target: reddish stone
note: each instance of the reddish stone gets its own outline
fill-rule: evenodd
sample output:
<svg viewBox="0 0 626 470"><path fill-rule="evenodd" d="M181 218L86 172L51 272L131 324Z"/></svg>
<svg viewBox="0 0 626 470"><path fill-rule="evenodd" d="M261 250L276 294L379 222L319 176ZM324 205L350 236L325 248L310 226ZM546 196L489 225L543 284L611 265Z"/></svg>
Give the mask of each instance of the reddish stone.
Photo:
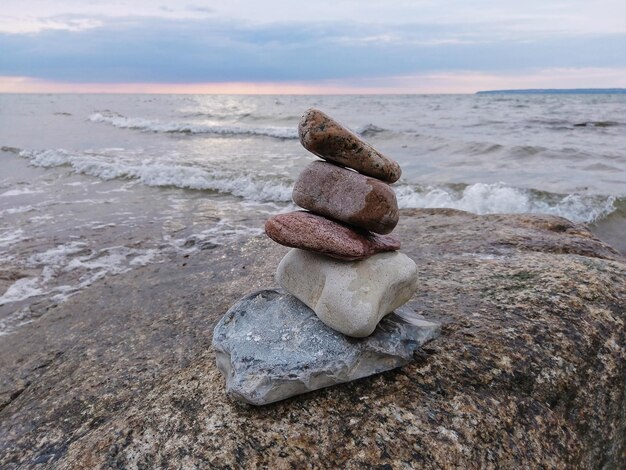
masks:
<svg viewBox="0 0 626 470"><path fill-rule="evenodd" d="M306 149L324 159L353 169L365 175L390 183L397 181L401 175L401 169L398 163L379 152L366 142L321 111L314 109L309 109L302 117L299 124L299 135L301 143Z"/></svg>
<svg viewBox="0 0 626 470"><path fill-rule="evenodd" d="M376 179L365 176L345 168L325 162L317 161L308 165L299 176L294 186L292 198L297 205L318 214L367 230L382 234L390 233L398 223L399 213L395 193L390 186Z"/></svg>
<svg viewBox="0 0 626 470"><path fill-rule="evenodd" d="M357 230L345 225L305 211L299 211L274 216L267 220L265 227L265 231L268 236L278 243L287 246L321 253L331 257L346 260L362 260L380 252L400 250L400 242L395 237L387 235L379 235Z"/></svg>

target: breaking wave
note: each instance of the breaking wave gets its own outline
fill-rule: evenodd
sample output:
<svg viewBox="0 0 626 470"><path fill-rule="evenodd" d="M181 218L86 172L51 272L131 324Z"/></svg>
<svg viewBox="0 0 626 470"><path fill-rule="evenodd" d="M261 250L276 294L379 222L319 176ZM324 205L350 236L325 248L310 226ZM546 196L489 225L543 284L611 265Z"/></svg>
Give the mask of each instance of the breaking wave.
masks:
<svg viewBox="0 0 626 470"><path fill-rule="evenodd" d="M283 181L274 177L265 177L251 173L216 170L212 171L204 168L165 163L145 162L125 162L117 159L112 160L102 156L69 152L61 149L55 150L24 150L19 153L21 157L29 159L31 164L42 167L70 166L75 172L107 180L114 179L130 179L137 180L148 186L172 186L186 189L207 190L234 195L249 200L263 202L286 202L291 200L291 181Z"/></svg>
<svg viewBox="0 0 626 470"><path fill-rule="evenodd" d="M575 193L563 195L513 187L502 183L475 183L460 189L456 189L448 187L415 187L406 185L395 187L399 206L403 208L452 208L480 214L501 213L539 213L557 215L576 222L592 223L607 216L616 210L617 198L613 196L589 195Z"/></svg>
<svg viewBox="0 0 626 470"><path fill-rule="evenodd" d="M287 127L252 127L233 125L212 125L183 122L153 120L141 118L130 118L116 113L103 111L91 114L88 119L93 122L97 122L106 123L122 129L130 129L158 133L203 134L208 134L228 136L263 136L281 139L298 139L297 131L293 126Z"/></svg>
<svg viewBox="0 0 626 470"><path fill-rule="evenodd" d="M109 156L95 153L73 153L61 149L51 150L21 150L19 156L29 159L31 164L42 167L70 166L74 172L104 179L127 179L136 180L147 186L177 187L185 189L206 190L236 196L248 201L262 202L287 203L291 201L293 181L285 176L266 174L262 175L252 171L215 169L205 167L164 162L146 161L131 161L118 156L113 159ZM577 222L591 223L600 220L615 211L620 201L614 196L577 193L559 194L515 187L502 183L476 183L468 185L445 185L433 186L401 184L394 186L400 208L454 208L479 214L502 213L540 213L558 215Z"/></svg>
<svg viewBox="0 0 626 470"><path fill-rule="evenodd" d="M92 122L105 123L119 128L137 130L146 132L163 133L198 134L209 134L225 136L264 136L284 140L298 139L297 124L286 127L275 126L253 127L233 124L213 125L198 123L153 120L142 118L132 118L110 111L102 111L91 114L88 119ZM356 133L364 137L371 137L389 131L370 123L355 129Z"/></svg>

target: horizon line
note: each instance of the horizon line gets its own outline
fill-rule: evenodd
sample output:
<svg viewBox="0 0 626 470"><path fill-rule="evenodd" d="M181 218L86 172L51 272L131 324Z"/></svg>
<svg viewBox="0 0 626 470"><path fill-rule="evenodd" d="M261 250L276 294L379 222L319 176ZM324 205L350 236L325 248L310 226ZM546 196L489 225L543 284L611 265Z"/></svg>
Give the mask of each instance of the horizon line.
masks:
<svg viewBox="0 0 626 470"><path fill-rule="evenodd" d="M558 89L563 90L586 89L622 89L626 80L626 67L619 69L544 69L521 74L497 74L474 71L435 72L412 75L307 81L274 81L186 82L70 82L49 80L26 76L14 76L0 75L0 94L122 94L243 95L465 95L488 91L528 90Z"/></svg>

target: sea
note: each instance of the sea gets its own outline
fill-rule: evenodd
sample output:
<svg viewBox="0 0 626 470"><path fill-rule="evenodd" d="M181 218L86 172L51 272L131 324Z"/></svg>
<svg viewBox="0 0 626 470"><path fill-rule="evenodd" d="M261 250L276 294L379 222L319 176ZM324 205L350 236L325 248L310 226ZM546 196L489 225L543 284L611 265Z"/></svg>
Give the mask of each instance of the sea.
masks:
<svg viewBox="0 0 626 470"><path fill-rule="evenodd" d="M315 107L331 115L402 165L403 177L393 185L401 208L455 208L479 214L502 213L554 214L588 225L596 234L626 253L626 95L394 95L374 96L160 95L4 94L0 96L0 335L5 335L41 317L49 309L106 278L184 254L189 255L263 232L263 223L270 215L296 209L291 200L291 188L300 171L316 158L301 147L297 134L298 120L306 109Z"/></svg>

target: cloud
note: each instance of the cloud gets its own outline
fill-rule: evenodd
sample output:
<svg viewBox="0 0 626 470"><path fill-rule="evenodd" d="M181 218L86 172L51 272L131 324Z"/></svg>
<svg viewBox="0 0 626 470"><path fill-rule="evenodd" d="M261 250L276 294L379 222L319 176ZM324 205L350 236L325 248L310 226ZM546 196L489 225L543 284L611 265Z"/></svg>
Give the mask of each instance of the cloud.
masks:
<svg viewBox="0 0 626 470"><path fill-rule="evenodd" d="M34 34L0 34L0 74L7 76L28 76L50 81L142 83L270 82L323 80L407 75L432 71L476 70L499 73L534 68L625 67L626 34L561 37L534 37L526 35L494 39L462 26L441 26L415 23L394 26L335 23L290 23L259 25L208 18L190 20L134 17L109 21L94 18L92 23L74 23L74 29L50 29Z"/></svg>
<svg viewBox="0 0 626 470"><path fill-rule="evenodd" d="M42 32L48 30L64 30L73 31L97 27L104 23L112 23L118 20L140 20L145 18L179 20L184 19L192 20L206 17L214 14L215 10L207 5L197 4L180 5L180 2L157 2L150 0L135 0L131 2L124 0L91 1L75 0L3 0L0 12L0 33L11 34L30 34Z"/></svg>
<svg viewBox="0 0 626 470"><path fill-rule="evenodd" d="M552 3L536 0L510 5L494 0L397 0L392 6L377 0L357 0L302 2L279 0L252 2L246 0L171 2L109 0L102 2L32 0L27 11L20 1L5 0L0 17L0 75L27 78L49 84L129 84L178 86L184 84L259 84L287 83L308 87L313 83L342 87L358 86L379 90L380 84L357 84L359 80L389 80L399 89L406 89L398 77L443 77L445 73L482 80L490 76L516 76L551 69L565 70L618 69L626 66L626 2L605 0L590 4L581 0ZM461 89L451 81L445 81L454 89ZM611 86L626 86L620 81Z"/></svg>
<svg viewBox="0 0 626 470"><path fill-rule="evenodd" d="M198 12L206 14L211 14L211 15L215 13L215 9L206 6L198 5L188 5L184 8L188 11L193 12Z"/></svg>
<svg viewBox="0 0 626 470"><path fill-rule="evenodd" d="M90 18L56 17L41 18L0 16L0 33L9 34L28 34L39 33L46 30L75 32L82 31L99 27L103 25L101 20Z"/></svg>
<svg viewBox="0 0 626 470"><path fill-rule="evenodd" d="M133 18L192 19L209 14L222 20L261 25L280 23L311 23L334 22L348 25L359 24L375 24L388 26L417 23L444 26L466 25L476 30L486 29L498 33L517 32L551 34L626 34L626 3L622 0L572 0L553 2L542 0L525 0L521 2L504 2L500 0L396 0L392 3L379 0L318 0L314 2L291 0L265 0L261 2L252 0L200 0L183 5L177 0L115 0L99 1L71 0L3 0L0 18L5 15L19 20L44 21L52 17L69 16L88 18Z"/></svg>

